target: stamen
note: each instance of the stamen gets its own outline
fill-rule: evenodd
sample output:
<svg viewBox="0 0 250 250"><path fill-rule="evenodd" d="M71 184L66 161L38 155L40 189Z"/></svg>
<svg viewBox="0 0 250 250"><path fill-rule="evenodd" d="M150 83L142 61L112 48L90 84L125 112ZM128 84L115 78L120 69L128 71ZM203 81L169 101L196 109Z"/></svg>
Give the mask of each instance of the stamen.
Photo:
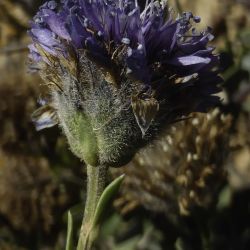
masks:
<svg viewBox="0 0 250 250"><path fill-rule="evenodd" d="M127 45L131 44L130 43L130 39L128 38L124 38L126 37L122 38L121 42Z"/></svg>

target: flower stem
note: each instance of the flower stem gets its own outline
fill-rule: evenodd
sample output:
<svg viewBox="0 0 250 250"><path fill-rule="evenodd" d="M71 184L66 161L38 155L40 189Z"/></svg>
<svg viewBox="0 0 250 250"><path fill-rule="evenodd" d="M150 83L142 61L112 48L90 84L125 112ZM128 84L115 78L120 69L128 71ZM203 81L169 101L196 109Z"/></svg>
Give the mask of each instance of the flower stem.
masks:
<svg viewBox="0 0 250 250"><path fill-rule="evenodd" d="M97 204L105 188L108 167L104 166L98 166L92 167L94 166L87 165L87 199L85 205L84 217L83 220L80 232L77 250L91 250L93 242L97 235L98 228L93 228L93 222Z"/></svg>

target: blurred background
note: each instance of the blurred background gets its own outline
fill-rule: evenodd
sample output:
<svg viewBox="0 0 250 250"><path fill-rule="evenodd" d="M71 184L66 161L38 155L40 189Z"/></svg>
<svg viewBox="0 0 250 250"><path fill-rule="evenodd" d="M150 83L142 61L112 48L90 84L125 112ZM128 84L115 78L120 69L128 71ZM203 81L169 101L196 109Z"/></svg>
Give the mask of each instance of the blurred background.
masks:
<svg viewBox="0 0 250 250"><path fill-rule="evenodd" d="M250 55L250 0L169 0L169 5L177 12L190 11L203 18L199 28L204 29L208 26L212 27L215 38L213 44L221 55L222 74L225 80L222 94L223 104L207 114L193 114L190 119L171 126L156 142L139 152L128 166L111 170L110 180L125 172L126 177L119 194L110 208L95 247L99 250L223 250L250 250L250 244ZM59 128L53 128L37 132L31 121L31 114L38 106L44 88L41 79L28 65L28 53L27 46L30 42L27 33L29 22L43 0L0 0L0 250L64 250L67 224L66 215L69 208L72 212L76 239L84 207L86 178L84 165L69 150L66 141Z"/></svg>

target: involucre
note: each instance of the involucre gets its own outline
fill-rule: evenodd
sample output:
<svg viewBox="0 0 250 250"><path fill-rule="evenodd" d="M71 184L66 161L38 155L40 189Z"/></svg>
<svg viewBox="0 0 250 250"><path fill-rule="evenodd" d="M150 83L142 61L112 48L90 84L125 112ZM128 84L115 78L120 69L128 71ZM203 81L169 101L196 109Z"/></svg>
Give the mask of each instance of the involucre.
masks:
<svg viewBox="0 0 250 250"><path fill-rule="evenodd" d="M29 33L32 38L33 42L30 46L30 56L47 84L51 87L50 95L52 100L36 112L33 117L39 130L59 123L67 137L73 152L88 164L93 165L121 166L128 162L137 151L141 147L151 140L165 127L194 111L204 112L220 100L215 94L220 90L218 86L222 79L218 76L218 56L213 54L214 48L206 46L213 37L208 30L199 32L192 28L192 24L200 22L200 18L189 12L184 12L179 18L174 18L165 1L151 1L146 3L144 9L140 8L136 0L65 0L58 4L54 1L46 2L35 16Z"/></svg>

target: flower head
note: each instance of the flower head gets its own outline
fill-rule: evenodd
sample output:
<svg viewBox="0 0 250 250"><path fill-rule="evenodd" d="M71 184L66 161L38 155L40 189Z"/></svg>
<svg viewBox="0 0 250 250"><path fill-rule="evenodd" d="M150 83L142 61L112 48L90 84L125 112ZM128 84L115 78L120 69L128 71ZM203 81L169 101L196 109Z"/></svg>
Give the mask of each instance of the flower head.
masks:
<svg viewBox="0 0 250 250"><path fill-rule="evenodd" d="M211 106L218 102L218 97L213 95L220 90L218 86L222 79L218 76L218 56L213 54L214 48L206 46L213 37L208 30L198 33L191 24L199 22L200 18L188 12L184 13L176 20L168 9L165 1L147 1L143 10L135 0L61 0L60 4L50 1L41 6L32 23L32 27L29 33L34 42L30 46L30 58L39 65L41 74L47 83L52 86L52 106L56 113L57 118L66 134L74 152L93 164L109 164L120 165L129 160L136 150L167 124L171 123L195 111L205 111ZM51 111L49 116L43 116L37 120L41 128L55 124Z"/></svg>

